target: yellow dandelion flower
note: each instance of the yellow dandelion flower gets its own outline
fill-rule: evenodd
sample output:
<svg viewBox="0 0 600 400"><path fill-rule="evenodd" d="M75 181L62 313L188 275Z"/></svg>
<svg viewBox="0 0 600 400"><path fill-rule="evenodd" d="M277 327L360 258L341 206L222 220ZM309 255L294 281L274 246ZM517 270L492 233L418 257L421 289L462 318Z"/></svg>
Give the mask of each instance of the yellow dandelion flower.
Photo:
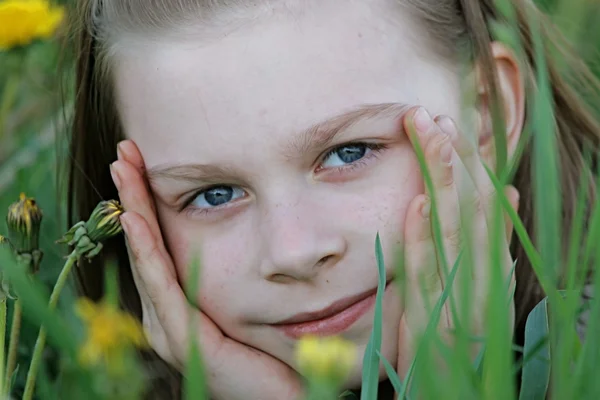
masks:
<svg viewBox="0 0 600 400"><path fill-rule="evenodd" d="M14 47L26 45L37 39L45 39L51 37L54 33L64 17L64 8L52 5L46 0L6 0L0 2L0 50L8 50Z"/></svg>
<svg viewBox="0 0 600 400"><path fill-rule="evenodd" d="M346 378L354 366L357 357L356 348L354 344L339 337L327 337L321 338L309 335L302 338L299 342L296 351L296 358L299 370L304 375L309 378L337 381L338 382Z"/></svg>
<svg viewBox="0 0 600 400"><path fill-rule="evenodd" d="M103 364L107 366L109 370L118 370L122 365L123 358L129 350L135 347L148 347L143 330L139 322L132 316L105 301L94 303L86 298L82 298L77 301L76 312L85 325L86 339L79 350L79 360L81 364L88 367Z"/></svg>

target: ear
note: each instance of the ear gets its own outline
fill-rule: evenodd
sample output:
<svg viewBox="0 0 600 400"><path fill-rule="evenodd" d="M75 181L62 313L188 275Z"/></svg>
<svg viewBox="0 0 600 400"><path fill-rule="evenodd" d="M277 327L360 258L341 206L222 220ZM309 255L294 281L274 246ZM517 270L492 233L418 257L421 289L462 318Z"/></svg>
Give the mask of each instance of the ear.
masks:
<svg viewBox="0 0 600 400"><path fill-rule="evenodd" d="M504 116L508 162L514 157L523 130L525 115L525 94L523 73L513 51L500 42L491 42L491 51L497 72L498 90L500 95ZM480 122L478 127L479 135L479 151L483 161L489 166L495 169L495 141L493 135L491 113L489 108L491 103L491 96L483 80L483 74L480 73L482 66L478 64L476 73L479 109L478 113Z"/></svg>

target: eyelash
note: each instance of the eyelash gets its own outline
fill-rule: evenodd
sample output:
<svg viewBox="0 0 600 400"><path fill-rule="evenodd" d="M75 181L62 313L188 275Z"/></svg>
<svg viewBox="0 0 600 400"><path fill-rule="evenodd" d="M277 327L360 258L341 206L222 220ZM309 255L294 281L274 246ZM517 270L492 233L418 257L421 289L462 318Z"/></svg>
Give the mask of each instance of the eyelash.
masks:
<svg viewBox="0 0 600 400"><path fill-rule="evenodd" d="M337 167L327 168L327 174L334 174L350 172L362 167L372 158L377 158L381 152L387 148L387 146L382 144L363 142L348 142L336 146L319 157L320 163L321 164L337 151L343 147L361 145L365 146L370 152L360 159L352 163ZM208 208L189 208L190 204L201 194L211 189L223 185L219 184L220 185L213 185L199 189L188 197L181 207L180 212L185 211L191 215L196 215L199 213L202 215L209 215L210 213L222 210L227 205ZM316 171L322 171L323 169L317 167Z"/></svg>

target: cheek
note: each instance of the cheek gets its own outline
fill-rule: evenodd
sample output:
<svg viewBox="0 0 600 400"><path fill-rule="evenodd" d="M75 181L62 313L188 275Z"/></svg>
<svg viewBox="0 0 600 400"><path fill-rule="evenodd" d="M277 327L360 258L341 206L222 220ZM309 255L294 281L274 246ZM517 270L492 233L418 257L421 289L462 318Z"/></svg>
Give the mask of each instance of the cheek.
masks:
<svg viewBox="0 0 600 400"><path fill-rule="evenodd" d="M244 286L239 283L247 279L249 261L247 248L249 244L245 238L252 237L238 230L236 235L217 235L209 230L198 229L198 223L192 219L187 220L183 215L174 215L168 210L161 210L159 205L159 218L165 243L173 261L180 284L184 285L190 273L191 260L197 259L201 260L200 271L200 287L197 299L202 309L218 324L224 328L232 322L235 309L232 299L231 293L244 293Z"/></svg>
<svg viewBox="0 0 600 400"><path fill-rule="evenodd" d="M424 193L424 186L417 160L410 144L404 144L391 152L374 177L367 182L367 186L361 196L356 196L356 202L354 212L358 217L357 223L370 227L380 233L381 239L391 243L393 241L397 243L402 241L403 237L405 216L410 202L419 194Z"/></svg>

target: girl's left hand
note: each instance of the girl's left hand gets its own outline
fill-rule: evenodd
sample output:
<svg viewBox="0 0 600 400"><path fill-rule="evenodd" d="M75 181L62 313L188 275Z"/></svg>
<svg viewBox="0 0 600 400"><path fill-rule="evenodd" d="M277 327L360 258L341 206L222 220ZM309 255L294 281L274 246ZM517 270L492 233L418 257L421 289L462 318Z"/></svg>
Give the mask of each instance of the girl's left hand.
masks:
<svg viewBox="0 0 600 400"><path fill-rule="evenodd" d="M418 107L407 112L403 121L405 129L414 145L418 142L424 154L426 164L431 176L448 269L446 275L450 272L460 252L463 229L461 218L470 213L473 265L470 284L472 308L470 334L481 335L485 319L484 315L490 276L490 230L493 226L495 189L481 160L477 148L459 131L451 118L440 115L433 120L425 109ZM405 277L404 312L400 322L397 370L400 378L404 378L415 354L418 338L424 331L430 318L427 310L431 310L439 299L446 284L444 271L437 254L432 232L430 192L426 189L425 193L415 197L408 208L405 227L404 258ZM513 228L509 217L505 216L505 235L501 235L502 273L508 279L513 264L509 248ZM449 297L443 305L438 328L442 337L449 339L450 331L454 328ZM518 192L513 186L507 186L504 192L514 208L518 205ZM450 293L461 293L460 280L457 275ZM514 304L510 304L510 325L514 324ZM514 284L514 276L511 276L511 289ZM461 308L457 301L457 309Z"/></svg>

